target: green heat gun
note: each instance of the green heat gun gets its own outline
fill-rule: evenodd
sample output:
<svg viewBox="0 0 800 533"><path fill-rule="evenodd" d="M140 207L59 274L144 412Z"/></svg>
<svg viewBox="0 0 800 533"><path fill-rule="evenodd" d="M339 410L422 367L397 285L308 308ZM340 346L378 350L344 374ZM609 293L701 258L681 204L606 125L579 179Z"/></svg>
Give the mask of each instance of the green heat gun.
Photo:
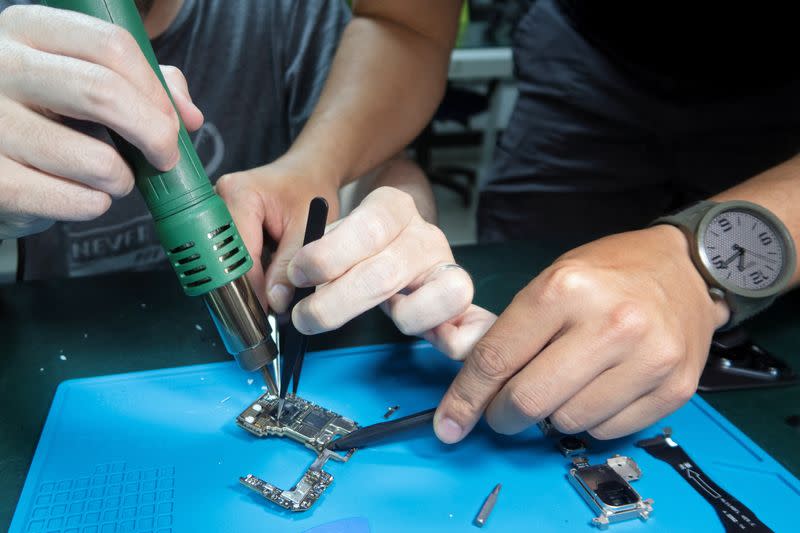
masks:
<svg viewBox="0 0 800 533"><path fill-rule="evenodd" d="M248 371L261 370L267 386L273 394L278 394L279 359L271 325L245 275L254 264L223 201L215 192L182 122L179 137L180 159L176 167L167 172L160 172L150 165L141 152L114 132L109 132L117 148L133 169L137 185L153 217L158 237L185 293L190 296L203 296L227 350L235 357L241 367ZM43 4L53 7L83 13L123 27L132 34L168 94L169 92L134 0L45 0Z"/></svg>

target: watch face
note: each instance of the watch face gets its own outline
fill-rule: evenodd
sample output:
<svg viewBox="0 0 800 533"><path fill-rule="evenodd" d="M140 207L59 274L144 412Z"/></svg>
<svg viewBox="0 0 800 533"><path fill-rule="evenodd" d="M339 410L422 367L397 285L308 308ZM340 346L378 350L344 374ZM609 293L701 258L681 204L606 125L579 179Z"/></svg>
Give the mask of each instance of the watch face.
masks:
<svg viewBox="0 0 800 533"><path fill-rule="evenodd" d="M702 246L711 275L722 285L734 289L757 291L767 289L783 276L785 268L785 244L782 237L768 221L758 213L743 209L733 209L720 212L710 220L704 231Z"/></svg>

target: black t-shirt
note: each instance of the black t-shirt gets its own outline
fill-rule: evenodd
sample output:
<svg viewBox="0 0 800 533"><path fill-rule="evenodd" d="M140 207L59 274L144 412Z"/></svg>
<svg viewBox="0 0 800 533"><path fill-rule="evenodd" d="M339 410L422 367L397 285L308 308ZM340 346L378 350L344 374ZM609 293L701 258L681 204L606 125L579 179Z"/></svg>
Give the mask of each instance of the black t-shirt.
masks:
<svg viewBox="0 0 800 533"><path fill-rule="evenodd" d="M796 16L791 3L713 2L610 0L557 0L574 27L590 42L644 84L667 92L698 96L715 92L724 87L726 94L743 93L767 89L800 78L796 53Z"/></svg>

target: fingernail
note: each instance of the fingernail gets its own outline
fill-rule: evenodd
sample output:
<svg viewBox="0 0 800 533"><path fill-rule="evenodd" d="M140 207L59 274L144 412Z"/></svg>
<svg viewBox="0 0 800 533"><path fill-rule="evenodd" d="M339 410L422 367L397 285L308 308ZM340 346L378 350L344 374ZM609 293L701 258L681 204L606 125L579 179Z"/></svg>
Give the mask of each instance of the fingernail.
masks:
<svg viewBox="0 0 800 533"><path fill-rule="evenodd" d="M450 418L446 417L439 421L435 428L435 431L439 439L443 442L449 444L454 443L460 440L463 432L463 430L460 425Z"/></svg>
<svg viewBox="0 0 800 533"><path fill-rule="evenodd" d="M294 264L290 264L287 270L287 275L289 279L295 286L299 287L303 287L307 285L309 281L308 278L303 271Z"/></svg>
<svg viewBox="0 0 800 533"><path fill-rule="evenodd" d="M303 311L306 306L304 300L301 300L293 309L291 318L297 330L301 333L305 335L312 335L318 333L315 331L305 323L304 318Z"/></svg>
<svg viewBox="0 0 800 533"><path fill-rule="evenodd" d="M269 291L268 296L271 309L272 307L276 312L282 313L286 311L289 305L290 291L284 284L275 284Z"/></svg>

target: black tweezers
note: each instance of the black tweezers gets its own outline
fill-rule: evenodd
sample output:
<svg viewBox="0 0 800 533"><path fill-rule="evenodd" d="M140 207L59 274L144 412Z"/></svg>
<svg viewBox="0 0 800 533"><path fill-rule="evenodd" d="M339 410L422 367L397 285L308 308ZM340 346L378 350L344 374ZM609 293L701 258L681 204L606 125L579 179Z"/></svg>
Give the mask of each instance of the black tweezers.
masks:
<svg viewBox="0 0 800 533"><path fill-rule="evenodd" d="M348 435L332 441L328 444L327 448L334 451L343 451L351 449L365 447L376 443L396 434L418 427L431 421L437 408L433 408L390 421L378 423L358 429Z"/></svg>

